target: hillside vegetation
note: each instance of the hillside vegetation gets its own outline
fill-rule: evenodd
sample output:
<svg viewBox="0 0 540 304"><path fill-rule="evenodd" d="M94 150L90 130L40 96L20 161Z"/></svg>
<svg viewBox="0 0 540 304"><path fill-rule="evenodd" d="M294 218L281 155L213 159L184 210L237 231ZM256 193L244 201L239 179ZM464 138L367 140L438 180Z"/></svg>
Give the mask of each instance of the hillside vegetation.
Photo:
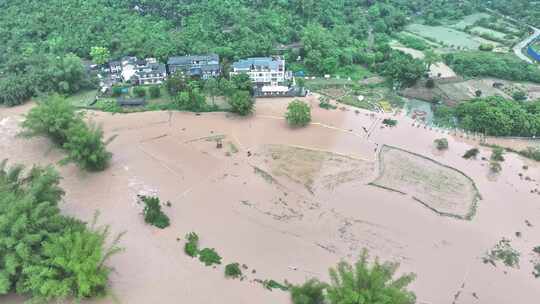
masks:
<svg viewBox="0 0 540 304"><path fill-rule="evenodd" d="M106 47L114 58L127 55L156 57L163 60L172 55L214 52L221 56L225 63L245 56L264 56L278 53L279 47L290 62L302 58L295 66L315 74L332 73L341 68L355 64L365 64L378 71L385 70L377 65L387 60L391 52L388 46L389 34L400 30L407 24L409 15L423 14L429 18L459 18L473 11L474 6L469 3L423 0L419 1L395 0L377 2L361 0L296 0L286 1L278 0L254 1L232 0L228 1L212 0L197 1L183 0L156 0L152 1L134 0L8 0L0 3L0 104L18 104L39 93L55 92L68 94L96 85L85 76L81 59L89 59L91 47ZM292 43L298 47L289 48Z"/></svg>

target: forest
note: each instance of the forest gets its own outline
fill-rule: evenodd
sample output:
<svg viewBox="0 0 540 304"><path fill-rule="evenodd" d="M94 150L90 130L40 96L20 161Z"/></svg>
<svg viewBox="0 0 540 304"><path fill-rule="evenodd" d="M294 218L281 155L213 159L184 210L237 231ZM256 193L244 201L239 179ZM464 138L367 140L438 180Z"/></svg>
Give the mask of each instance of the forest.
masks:
<svg viewBox="0 0 540 304"><path fill-rule="evenodd" d="M8 0L0 3L0 104L15 105L41 93L55 92L69 94L96 84L84 74L84 63L89 59L91 47L104 47L111 51L112 59L127 55L156 57L162 60L172 55L214 52L222 57L225 65L233 60L248 56L283 55L291 62L301 57L300 67L314 74L332 73L340 68L356 64L363 64L386 75L402 76L409 74L386 70L382 62L391 57L388 45L389 35L402 29L412 15L424 15L428 18L458 18L472 12L475 6L472 2L453 1L403 0L372 1L358 0L290 0L229 1L211 0L198 1L184 0L43 0ZM414 71L419 69L413 64L404 65ZM399 82L409 83L415 80L407 77Z"/></svg>

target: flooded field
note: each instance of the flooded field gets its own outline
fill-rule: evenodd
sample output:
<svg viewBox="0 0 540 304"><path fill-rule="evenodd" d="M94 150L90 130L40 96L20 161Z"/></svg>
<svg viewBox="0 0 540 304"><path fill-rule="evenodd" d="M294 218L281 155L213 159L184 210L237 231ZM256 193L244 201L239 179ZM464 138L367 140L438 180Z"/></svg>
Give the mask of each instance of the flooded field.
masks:
<svg viewBox="0 0 540 304"><path fill-rule="evenodd" d="M102 125L107 137L117 135L108 148L114 153L111 167L102 173L85 173L73 166L60 167L67 196L61 210L80 219L90 220L97 209L101 212L100 222L111 226L112 233L127 232L121 242L126 250L109 261L116 270L111 278L111 296L91 302L96 304L115 303L290 303L288 293L279 290L269 291L256 281L268 279L298 283L312 277L328 280L327 269L342 259L354 260L365 247L374 256L401 263L400 271L417 273L412 288L421 304L454 303L458 304L481 303L499 304L516 303L534 303L540 296L540 280L533 278L534 247L540 245L540 194L540 165L507 153L501 174L495 175L489 172L488 160L491 152L473 139L454 137L447 132L418 125L404 115L379 114L344 106L333 111L318 108L318 95L305 98L312 107L313 124L301 129L290 129L282 118L289 99L259 99L255 115L246 119L224 113L147 112L124 115L94 112L86 114L90 119ZM17 136L19 123L31 104L16 108L0 108L0 158L29 165L56 163L63 155L45 139L24 139ZM190 231L198 232L202 244L216 249L223 258L223 264L234 262L247 265L249 272L244 281L224 279L223 266L206 267L183 253L183 237ZM151 193L172 204L162 209L171 219L171 226L163 231L144 224L137 198L140 193ZM501 238L507 238L521 254L519 269L482 263L482 258ZM468 221L441 215L415 200L413 196L448 212L466 215L475 197L473 182L483 199L476 202L476 214ZM387 180L383 185L395 187L408 195L370 185L382 172ZM450 148L443 153L434 149L433 140L446 137ZM477 159L465 160L462 155L474 146L481 149ZM396 128L383 127L381 120L390 117L399 121ZM380 153L385 145L399 148L399 154ZM1 303L22 303L22 298L0 298ZM386 165L383 172L378 164L380 160Z"/></svg>

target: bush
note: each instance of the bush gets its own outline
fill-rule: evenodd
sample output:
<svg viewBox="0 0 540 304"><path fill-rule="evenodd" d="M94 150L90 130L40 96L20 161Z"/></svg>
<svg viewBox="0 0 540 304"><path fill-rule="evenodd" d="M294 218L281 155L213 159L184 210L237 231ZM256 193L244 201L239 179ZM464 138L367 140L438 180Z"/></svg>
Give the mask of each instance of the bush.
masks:
<svg viewBox="0 0 540 304"><path fill-rule="evenodd" d="M324 290L328 286L324 283L323 283L316 279L310 279L303 284L298 286L291 286L291 296L293 304L325 304Z"/></svg>
<svg viewBox="0 0 540 304"><path fill-rule="evenodd" d="M479 46L479 50L481 51L485 51L489 52L493 51L494 47L492 44L482 44Z"/></svg>
<svg viewBox="0 0 540 304"><path fill-rule="evenodd" d="M254 101L249 91L236 90L228 99L228 101L231 107L232 112L236 113L242 116L245 116L252 113L254 106Z"/></svg>
<svg viewBox="0 0 540 304"><path fill-rule="evenodd" d="M393 127L397 126L398 123L397 120L387 118L382 121L383 124L389 127Z"/></svg>
<svg viewBox="0 0 540 304"><path fill-rule="evenodd" d="M239 263L232 263L225 266L225 276L229 278L238 278L242 276L242 272Z"/></svg>
<svg viewBox="0 0 540 304"><path fill-rule="evenodd" d="M492 161L496 161L499 162L504 161L504 156L503 158L504 150L502 147L495 147L492 149L492 153L490 158Z"/></svg>
<svg viewBox="0 0 540 304"><path fill-rule="evenodd" d="M279 289L285 291L289 290L289 288L287 285L283 284L280 283L272 279L268 280L264 280L262 283L263 287L269 290L275 289Z"/></svg>
<svg viewBox="0 0 540 304"><path fill-rule="evenodd" d="M187 255L191 257L196 257L199 253L199 248L198 250L199 242L199 238L197 234L193 232L192 232L187 235L186 236L187 242L185 243L184 250Z"/></svg>
<svg viewBox="0 0 540 304"><path fill-rule="evenodd" d="M517 101L525 101L527 99L527 95L524 91L520 90L518 90L512 93L512 98Z"/></svg>
<svg viewBox="0 0 540 304"><path fill-rule="evenodd" d="M429 78L426 82L426 87L430 89L434 88L435 86L435 81L431 78Z"/></svg>
<svg viewBox="0 0 540 304"><path fill-rule="evenodd" d="M505 265L509 267L518 267L519 265L520 253L511 246L510 241L506 239L502 239L502 240L498 242L492 250L488 252L487 256L483 258L484 263L490 263L495 265L496 261L501 261Z"/></svg>
<svg viewBox="0 0 540 304"><path fill-rule="evenodd" d="M216 264L221 264L221 259L222 259L213 248L203 248L199 253L199 260L207 266L210 266Z"/></svg>
<svg viewBox="0 0 540 304"><path fill-rule="evenodd" d="M473 148L469 150L464 153L463 158L468 159L472 158L476 158L479 153L479 151L477 148Z"/></svg>
<svg viewBox="0 0 540 304"><path fill-rule="evenodd" d="M285 113L285 117L290 126L295 126L299 127L306 126L311 120L311 110L308 104L299 100L294 100L287 106L287 112Z"/></svg>
<svg viewBox="0 0 540 304"><path fill-rule="evenodd" d="M133 90L133 92L136 96L141 97L145 97L146 95L146 89L143 87L134 87Z"/></svg>
<svg viewBox="0 0 540 304"><path fill-rule="evenodd" d="M156 99L154 98L159 98L161 95L161 91L160 86L151 86L149 89L149 93L150 97Z"/></svg>
<svg viewBox="0 0 540 304"><path fill-rule="evenodd" d="M333 105L329 102L329 99L325 97L322 97L320 98L319 107L324 109L331 110L337 109L337 106Z"/></svg>
<svg viewBox="0 0 540 304"><path fill-rule="evenodd" d="M502 171L502 167L500 163L496 161L490 161L489 165L490 171L494 173L498 173Z"/></svg>
<svg viewBox="0 0 540 304"><path fill-rule="evenodd" d="M436 139L434 142L438 150L444 150L448 149L449 145L448 144L448 140L446 138L442 138L440 139Z"/></svg>
<svg viewBox="0 0 540 304"><path fill-rule="evenodd" d="M160 199L156 197L140 196L140 200L145 204L143 211L144 218L145 222L150 224L156 227L163 229L170 225L170 221L167 215L162 212L160 203Z"/></svg>

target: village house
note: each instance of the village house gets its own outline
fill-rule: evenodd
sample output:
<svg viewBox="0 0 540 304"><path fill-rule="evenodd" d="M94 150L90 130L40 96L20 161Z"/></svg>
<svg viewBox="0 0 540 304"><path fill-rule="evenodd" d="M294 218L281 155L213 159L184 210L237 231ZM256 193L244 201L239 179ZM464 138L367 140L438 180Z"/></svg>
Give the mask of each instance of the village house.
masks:
<svg viewBox="0 0 540 304"><path fill-rule="evenodd" d="M132 79L133 82L140 85L158 84L162 84L166 79L167 75L166 68L165 64L160 63L154 58L148 58L144 60L138 60L135 67L135 73Z"/></svg>
<svg viewBox="0 0 540 304"><path fill-rule="evenodd" d="M188 77L194 77L206 80L206 79L219 77L221 73L221 67L219 63L219 56L215 54L209 54L207 55L196 55L184 56L170 57L167 63L169 74L181 73Z"/></svg>
<svg viewBox="0 0 540 304"><path fill-rule="evenodd" d="M136 57L123 57L121 60L108 62L108 70L106 70L108 77L106 84L111 85L122 82L130 82L134 84L160 84L164 82L167 76L165 64L160 63L154 58L139 59Z"/></svg>
<svg viewBox="0 0 540 304"><path fill-rule="evenodd" d="M233 63L233 68L229 75L232 76L242 74L247 74L254 85L254 89L255 95L259 97L272 96L296 96L295 88L291 87L291 82L293 79L292 74L288 71L286 71L285 60L279 57L258 57L252 58L243 59Z"/></svg>

